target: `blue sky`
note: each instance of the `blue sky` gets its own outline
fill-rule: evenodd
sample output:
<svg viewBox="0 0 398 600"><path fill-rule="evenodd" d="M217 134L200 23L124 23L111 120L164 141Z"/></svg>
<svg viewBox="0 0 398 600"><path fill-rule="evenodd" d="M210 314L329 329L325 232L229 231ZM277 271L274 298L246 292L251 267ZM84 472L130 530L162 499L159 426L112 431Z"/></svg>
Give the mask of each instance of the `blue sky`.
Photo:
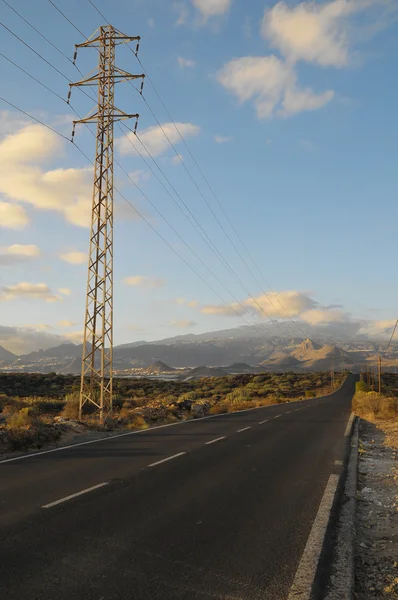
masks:
<svg viewBox="0 0 398 600"><path fill-rule="evenodd" d="M370 335L387 333L397 316L397 284L393 275L396 250L397 129L398 86L396 82L398 39L398 3L394 0L338 0L312 3L229 0L114 0L111 6L102 0L95 3L124 34L141 35L140 58L227 214L265 277L260 277L245 253L255 279L240 259L201 196L205 197L235 245L244 252L150 84L145 82L144 95L199 188L199 193L142 99L126 82L117 87L117 105L126 112L141 113L137 133L230 267L229 271L213 254L116 127L116 159L214 274L214 278L116 166L115 185L202 278L198 278L116 194L115 203L115 344L267 321L264 312L276 319L281 315L314 324L354 321ZM91 166L73 146L0 101L0 344L19 352L65 340L79 341L83 322L89 213L92 178ZM69 137L73 115L68 106L0 56L2 75L1 96ZM12 0L12 7L70 58L83 37L45 0ZM65 99L69 83L2 27L0 51ZM0 0L0 20L72 81L81 78L73 66ZM103 22L87 0L53 1L85 35L90 35ZM131 52L121 46L116 57L119 66L138 75L142 68ZM80 125L75 141L90 158L94 156L94 138ZM96 50L79 50L78 66L85 74L96 66ZM90 112L92 101L74 89L71 103L80 115ZM203 281L223 297L226 305Z"/></svg>

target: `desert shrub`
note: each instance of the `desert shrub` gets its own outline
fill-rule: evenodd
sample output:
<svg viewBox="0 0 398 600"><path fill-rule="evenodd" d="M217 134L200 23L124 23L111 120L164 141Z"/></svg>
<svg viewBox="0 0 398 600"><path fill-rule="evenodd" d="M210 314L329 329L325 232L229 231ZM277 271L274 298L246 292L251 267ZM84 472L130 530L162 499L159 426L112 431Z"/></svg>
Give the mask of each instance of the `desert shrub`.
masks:
<svg viewBox="0 0 398 600"><path fill-rule="evenodd" d="M148 426L144 418L140 415L134 415L131 419L128 425L128 429L144 429L148 428Z"/></svg>
<svg viewBox="0 0 398 600"><path fill-rule="evenodd" d="M179 420L177 416L172 412L168 412L165 419L165 422L169 424L172 423L178 422Z"/></svg>
<svg viewBox="0 0 398 600"><path fill-rule="evenodd" d="M306 390L305 393L305 397L308 398L312 398L316 397L316 392L312 390Z"/></svg>
<svg viewBox="0 0 398 600"><path fill-rule="evenodd" d="M79 394L76 392L65 395L65 405L62 414L63 417L71 419L79 419Z"/></svg>
<svg viewBox="0 0 398 600"><path fill-rule="evenodd" d="M240 403L251 400L251 396L249 392L244 388L236 388L236 389L227 394L225 398L225 403L233 404Z"/></svg>
<svg viewBox="0 0 398 600"><path fill-rule="evenodd" d="M228 406L223 404L217 404L219 405L215 405L210 408L209 413L211 415L219 414L223 414L228 412Z"/></svg>
<svg viewBox="0 0 398 600"><path fill-rule="evenodd" d="M363 418L372 420L395 419L398 415L398 401L396 398L380 395L376 392L357 392L353 399L353 411L359 416Z"/></svg>
<svg viewBox="0 0 398 600"><path fill-rule="evenodd" d="M28 428L34 426L37 422L37 418L33 414L32 408L28 407L25 407L16 412L12 413L7 420L7 429Z"/></svg>
<svg viewBox="0 0 398 600"><path fill-rule="evenodd" d="M178 397L178 402L182 402L186 400L190 401L194 401L200 398L201 396L201 394L197 391L189 391L191 392L186 392L182 394Z"/></svg>
<svg viewBox="0 0 398 600"><path fill-rule="evenodd" d="M247 409L254 408L258 405L255 401L244 401L242 402L235 402L229 405L228 408L228 412L234 412Z"/></svg>
<svg viewBox="0 0 398 600"><path fill-rule="evenodd" d="M18 411L18 405L15 403L4 404L2 411L2 414L6 416L9 415L10 415Z"/></svg>
<svg viewBox="0 0 398 600"><path fill-rule="evenodd" d="M118 413L120 418L123 419L127 419L130 417L131 413L131 408L123 405L123 407ZM124 404L126 404L125 402Z"/></svg>
<svg viewBox="0 0 398 600"><path fill-rule="evenodd" d="M361 392L367 392L369 391L369 387L367 383L363 381L357 381L356 384L356 393Z"/></svg>

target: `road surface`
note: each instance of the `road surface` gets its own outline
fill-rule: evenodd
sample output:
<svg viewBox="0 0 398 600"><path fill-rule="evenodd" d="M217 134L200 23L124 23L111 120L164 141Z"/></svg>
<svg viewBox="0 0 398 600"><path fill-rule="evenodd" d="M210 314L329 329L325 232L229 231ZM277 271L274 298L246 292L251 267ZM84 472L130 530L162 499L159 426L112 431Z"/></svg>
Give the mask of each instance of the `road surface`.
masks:
<svg viewBox="0 0 398 600"><path fill-rule="evenodd" d="M283 600L287 598L330 475L340 471L345 448L344 435L350 412L354 383L352 376L337 393L325 398L268 407L168 426L11 461L0 463L0 597L9 600Z"/></svg>

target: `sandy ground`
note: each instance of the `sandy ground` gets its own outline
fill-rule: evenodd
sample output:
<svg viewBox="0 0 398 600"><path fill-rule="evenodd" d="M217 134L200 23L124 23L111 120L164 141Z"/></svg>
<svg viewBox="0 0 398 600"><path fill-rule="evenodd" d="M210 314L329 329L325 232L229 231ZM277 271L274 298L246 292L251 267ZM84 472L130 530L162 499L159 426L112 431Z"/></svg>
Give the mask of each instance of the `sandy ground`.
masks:
<svg viewBox="0 0 398 600"><path fill-rule="evenodd" d="M398 467L397 463L398 441L398 421L389 421L374 423L361 419L360 430L358 490L357 495L356 579L355 594L356 600L398 599Z"/></svg>

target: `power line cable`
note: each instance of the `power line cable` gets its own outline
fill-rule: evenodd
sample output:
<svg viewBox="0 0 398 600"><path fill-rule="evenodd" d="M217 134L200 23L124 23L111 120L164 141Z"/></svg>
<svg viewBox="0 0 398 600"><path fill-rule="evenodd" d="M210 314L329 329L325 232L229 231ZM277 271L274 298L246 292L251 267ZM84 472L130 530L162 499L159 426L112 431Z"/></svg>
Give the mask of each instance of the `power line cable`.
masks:
<svg viewBox="0 0 398 600"><path fill-rule="evenodd" d="M8 27L3 23L0 20L0 26L1 26L5 29L13 36L29 49L48 65L65 79L69 81L68 77L63 74L59 69L52 64L45 58L16 34Z"/></svg>
<svg viewBox="0 0 398 600"><path fill-rule="evenodd" d="M272 288L257 265L252 255L244 243L240 235L214 191L211 185L191 150L160 95L156 87L140 59L133 51L144 73L175 129L197 168L204 180L229 224L260 276L261 276L283 310L286 310L276 293L272 291ZM206 201L206 203L235 250L250 273L254 276L247 264L226 232L212 209ZM143 97L144 101L147 105L150 111L152 111L146 99ZM180 156L169 140L178 158ZM298 335L296 333L289 324L290 329L292 330L294 335ZM261 288L264 294L269 300L267 293ZM281 319L286 318L277 312ZM167 134L163 132L168 140ZM275 306L271 300L272 305ZM133 50L129 47L131 51Z"/></svg>
<svg viewBox="0 0 398 600"><path fill-rule="evenodd" d="M69 142L72 141L68 137L53 128L39 119L28 113L22 109L21 109L9 101L2 97L0 97L0 101L1 101L7 104L21 113L45 127L63 138Z"/></svg>
<svg viewBox="0 0 398 600"><path fill-rule="evenodd" d="M186 142L157 90L152 80L149 76L136 52L127 44L129 49L136 57L144 72L171 121L178 134L188 151L198 169L216 200L228 222L238 237L240 242L246 251L262 277L283 310L287 310L283 306L278 296L272 291L270 286L255 263L247 248L245 248L244 243L225 210L215 193L204 173ZM243 258L228 234L204 196L182 160L178 152L161 125L146 99L141 92L144 101L161 129L167 140L189 176L214 217L245 266L254 279L264 295L275 309L277 314L289 328L296 338L297 333L293 328L290 323L284 321L285 317L282 316L269 296L265 291ZM89 3L105 22L110 22L92 0L88 0ZM272 322L273 320L267 315ZM297 337L301 337L302 333Z"/></svg>
<svg viewBox="0 0 398 600"><path fill-rule="evenodd" d="M13 7L5 0L2 0L3 3L7 5L9 9L13 11L16 14L28 25L49 44L67 60L72 64L73 64L73 62L71 58L70 58L58 47L42 33L26 19Z"/></svg>
<svg viewBox="0 0 398 600"><path fill-rule="evenodd" d="M213 293L250 327L256 327L250 323L230 304L217 292L177 250L157 231L149 221L115 186L115 191L131 206L136 213L158 236L188 267ZM41 120L30 114L11 102L0 96L0 100L24 115L50 130L67 141L72 143L70 139L63 134ZM94 166L93 162L84 152L81 148L74 143L73 144L89 163ZM136 183L132 180L138 190L146 197L146 195ZM184 241L182 237L176 232L179 238ZM190 246L184 242L188 247Z"/></svg>
<svg viewBox="0 0 398 600"><path fill-rule="evenodd" d="M394 327L393 331L390 338L389 343L387 347L385 352L387 352L389 349L393 339L398 323L398 318L397 320Z"/></svg>
<svg viewBox="0 0 398 600"><path fill-rule="evenodd" d="M54 95L64 102L67 103L67 101L59 94L35 77L11 59L2 53L0 51L0 56L7 61L40 85Z"/></svg>
<svg viewBox="0 0 398 600"><path fill-rule="evenodd" d="M120 126L120 129L125 137L144 162L154 176L178 208L199 234L203 240L213 253L233 277L262 313L273 323L273 320L250 292L214 243L203 228L200 223L190 209L176 189L167 177L144 143L136 133L135 136L166 181L187 211L190 216L190 218L184 211L180 205L176 200L145 158ZM130 132L134 134L132 129L124 125ZM281 330L283 335L286 333Z"/></svg>
<svg viewBox="0 0 398 600"><path fill-rule="evenodd" d="M192 213L193 212L189 211L212 245L221 257L221 261L223 261L228 269L234 277L244 288L246 292L249 296L268 319L273 323L278 324L284 336L286 335L281 326L282 325L279 321L274 321L266 312L263 307L259 304L257 300L249 291L244 285L240 279L238 278L233 270L225 260L223 256L221 255L216 247L208 236ZM62 12L52 0L49 0L50 4L59 12L82 37L86 38L85 34ZM199 188L184 164L184 167L191 178L196 187L197 187L198 191L202 196L209 208L213 213L214 217L218 220L218 219L211 207L206 200L201 192ZM105 16L97 9L93 3L89 0L90 4L95 8L102 18L106 21ZM146 100L144 99L157 122L159 126L163 129ZM172 146L178 158L181 159L176 150L174 146ZM165 134L170 144L173 145L166 134ZM244 308L240 301L236 299L237 302ZM138 92L138 91L132 83L133 82L128 82L133 85L134 89ZM270 300L266 293L263 291L269 301ZM126 171L124 171L127 176L131 179ZM179 235L173 227L172 229ZM221 227L223 225L218 221ZM233 246L232 239L230 241ZM225 234L229 237L226 231ZM275 335L274 335L274 337L280 337ZM130 46L127 47L131 50ZM280 314L279 317L283 318ZM120 168L122 168L119 163ZM136 183L132 180L134 184ZM184 203L187 208L186 204ZM226 289L224 285L225 290ZM156 207L155 208L157 211ZM271 302L273 305L272 301ZM282 323L285 324L287 323ZM170 227L170 223L169 224Z"/></svg>

